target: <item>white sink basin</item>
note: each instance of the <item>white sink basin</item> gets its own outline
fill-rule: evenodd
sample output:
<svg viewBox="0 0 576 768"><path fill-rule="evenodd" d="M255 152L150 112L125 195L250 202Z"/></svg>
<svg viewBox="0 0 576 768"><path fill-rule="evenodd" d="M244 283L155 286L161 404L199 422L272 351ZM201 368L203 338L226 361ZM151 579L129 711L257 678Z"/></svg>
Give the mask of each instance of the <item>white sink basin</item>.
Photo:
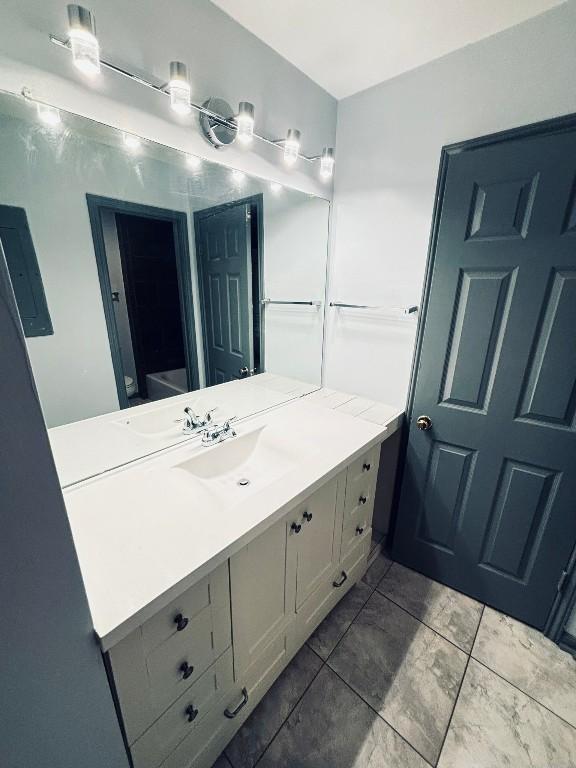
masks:
<svg viewBox="0 0 576 768"><path fill-rule="evenodd" d="M210 491L218 496L220 501L224 496L230 502L236 501L271 484L288 472L296 468L303 455L303 449L295 436L279 434L267 425L263 425L196 453L193 457L174 465L173 469L187 473L189 479L200 483L205 491Z"/></svg>

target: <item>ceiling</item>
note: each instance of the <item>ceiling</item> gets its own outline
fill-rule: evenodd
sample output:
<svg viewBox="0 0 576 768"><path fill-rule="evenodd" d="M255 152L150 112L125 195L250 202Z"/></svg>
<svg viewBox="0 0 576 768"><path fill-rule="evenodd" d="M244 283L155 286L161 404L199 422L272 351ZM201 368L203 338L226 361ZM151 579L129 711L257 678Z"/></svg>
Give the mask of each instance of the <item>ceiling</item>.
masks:
<svg viewBox="0 0 576 768"><path fill-rule="evenodd" d="M335 97L340 99L412 69L505 29L562 4L566 0L212 0L212 2L274 49Z"/></svg>

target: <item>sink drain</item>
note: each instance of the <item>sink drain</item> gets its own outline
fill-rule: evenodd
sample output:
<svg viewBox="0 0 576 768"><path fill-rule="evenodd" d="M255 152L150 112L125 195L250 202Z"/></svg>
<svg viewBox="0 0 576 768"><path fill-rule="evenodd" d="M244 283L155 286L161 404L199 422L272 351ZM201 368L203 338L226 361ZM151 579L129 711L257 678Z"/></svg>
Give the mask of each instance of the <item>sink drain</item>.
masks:
<svg viewBox="0 0 576 768"><path fill-rule="evenodd" d="M250 484L250 480L246 478L242 478L237 481L237 485L244 487Z"/></svg>

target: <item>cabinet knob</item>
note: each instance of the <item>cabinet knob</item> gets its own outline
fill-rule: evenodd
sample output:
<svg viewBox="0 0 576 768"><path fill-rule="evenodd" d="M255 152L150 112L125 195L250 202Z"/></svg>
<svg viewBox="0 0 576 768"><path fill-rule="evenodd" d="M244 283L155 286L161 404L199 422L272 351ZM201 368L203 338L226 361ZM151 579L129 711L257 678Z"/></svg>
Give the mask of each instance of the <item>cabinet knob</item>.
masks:
<svg viewBox="0 0 576 768"><path fill-rule="evenodd" d="M298 534L301 530L302 527L301 524L299 524L295 522L294 521L291 525L291 530L296 534Z"/></svg>
<svg viewBox="0 0 576 768"><path fill-rule="evenodd" d="M189 620L180 613L175 616L174 621L176 625L177 631L182 631L187 627Z"/></svg>
<svg viewBox="0 0 576 768"><path fill-rule="evenodd" d="M363 471L369 471L371 467L371 464L369 463L364 463L363 466Z"/></svg>
<svg viewBox="0 0 576 768"><path fill-rule="evenodd" d="M189 665L187 661L184 661L181 665L179 669L182 674L182 680L186 680L193 674L194 670L194 666Z"/></svg>
<svg viewBox="0 0 576 768"><path fill-rule="evenodd" d="M188 722L193 722L196 718L199 712L192 704L191 704L186 707L185 712L186 713Z"/></svg>
<svg viewBox="0 0 576 768"><path fill-rule="evenodd" d="M358 526L356 529L356 533L357 535L361 535L364 531L364 527Z"/></svg>
<svg viewBox="0 0 576 768"><path fill-rule="evenodd" d="M363 505L367 502L367 497L363 495L362 494L359 498L359 503Z"/></svg>
<svg viewBox="0 0 576 768"><path fill-rule="evenodd" d="M312 513L305 511L303 514L303 519L309 522L311 521L313 517Z"/></svg>

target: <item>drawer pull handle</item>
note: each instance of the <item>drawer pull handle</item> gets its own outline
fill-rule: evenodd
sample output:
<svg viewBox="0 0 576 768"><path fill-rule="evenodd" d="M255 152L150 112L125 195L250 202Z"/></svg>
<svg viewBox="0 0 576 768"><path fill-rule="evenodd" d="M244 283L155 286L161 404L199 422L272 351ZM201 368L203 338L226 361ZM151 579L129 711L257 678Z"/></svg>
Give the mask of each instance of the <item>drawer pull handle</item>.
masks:
<svg viewBox="0 0 576 768"><path fill-rule="evenodd" d="M356 530L356 534L359 535L361 535L364 531L365 530L364 527L358 526L357 526Z"/></svg>
<svg viewBox="0 0 576 768"><path fill-rule="evenodd" d="M339 581L333 581L333 587L339 588L340 587L344 584L348 577L345 571L342 571L341 578Z"/></svg>
<svg viewBox="0 0 576 768"><path fill-rule="evenodd" d="M243 708L248 702L249 697L247 689L244 686L242 689L242 700L238 706L232 711L227 708L225 709L224 714L227 718L232 719L236 717Z"/></svg>
<svg viewBox="0 0 576 768"><path fill-rule="evenodd" d="M189 620L180 613L175 616L174 621L176 625L177 631L182 631L187 627Z"/></svg>
<svg viewBox="0 0 576 768"><path fill-rule="evenodd" d="M295 522L294 521L291 525L291 530L294 531L295 534L297 534L301 531L302 525Z"/></svg>
<svg viewBox="0 0 576 768"><path fill-rule="evenodd" d="M363 505L367 502L367 497L363 495L362 494L359 498L359 503Z"/></svg>
<svg viewBox="0 0 576 768"><path fill-rule="evenodd" d="M313 517L312 513L305 511L303 514L303 519L309 522L311 521Z"/></svg>
<svg viewBox="0 0 576 768"><path fill-rule="evenodd" d="M371 468L371 464L369 463L364 463L363 466L363 471L369 471Z"/></svg>
<svg viewBox="0 0 576 768"><path fill-rule="evenodd" d="M188 722L193 722L196 718L199 712L199 710L195 708L191 703L185 710L185 715L186 713Z"/></svg>
<svg viewBox="0 0 576 768"><path fill-rule="evenodd" d="M179 669L182 674L182 680L186 680L193 674L194 670L194 666L189 665L186 661L181 664Z"/></svg>

